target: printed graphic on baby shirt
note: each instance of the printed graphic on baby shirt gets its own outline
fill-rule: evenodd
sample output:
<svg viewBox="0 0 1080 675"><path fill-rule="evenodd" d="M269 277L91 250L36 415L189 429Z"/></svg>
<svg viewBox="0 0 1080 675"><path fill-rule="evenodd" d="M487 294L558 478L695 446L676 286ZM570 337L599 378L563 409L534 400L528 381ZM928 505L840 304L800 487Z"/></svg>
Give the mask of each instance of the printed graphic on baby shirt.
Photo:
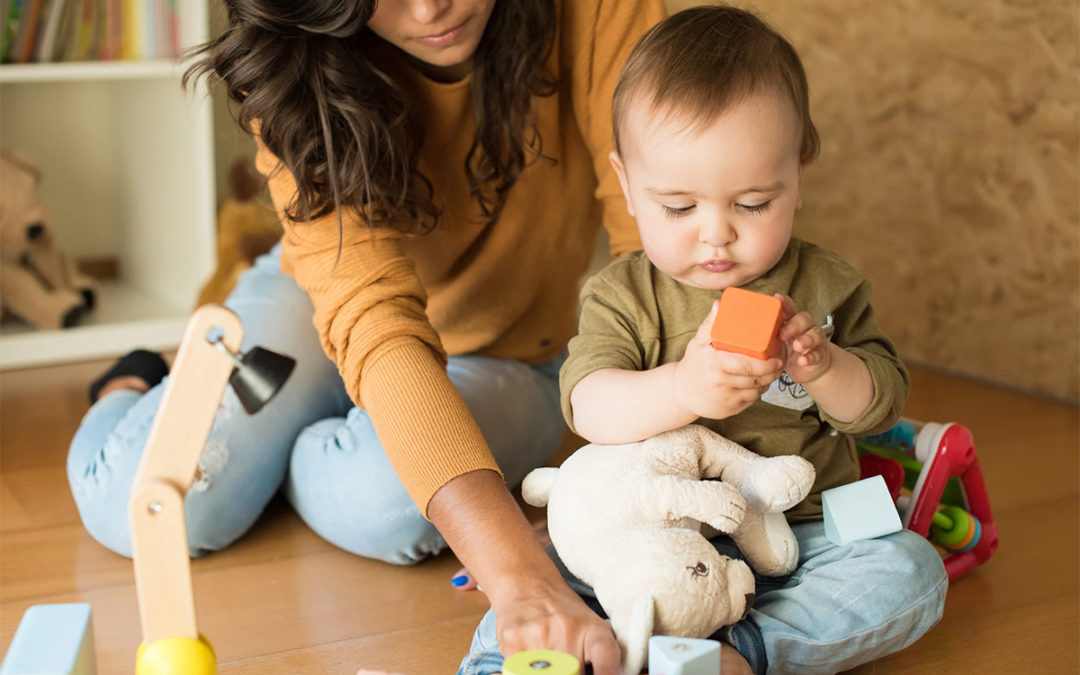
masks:
<svg viewBox="0 0 1080 675"><path fill-rule="evenodd" d="M785 370L781 375L760 398L765 402L782 407L798 411L803 411L814 405L815 401L806 391L801 384L794 382ZM831 340L834 330L833 318L830 313L821 326L827 338Z"/></svg>

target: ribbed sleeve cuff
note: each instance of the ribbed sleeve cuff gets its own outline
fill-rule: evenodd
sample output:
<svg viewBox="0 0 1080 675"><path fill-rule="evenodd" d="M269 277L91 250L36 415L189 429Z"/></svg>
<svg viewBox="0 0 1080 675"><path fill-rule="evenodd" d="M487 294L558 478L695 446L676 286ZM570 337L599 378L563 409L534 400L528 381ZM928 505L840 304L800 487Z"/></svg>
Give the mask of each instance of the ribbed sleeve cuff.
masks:
<svg viewBox="0 0 1080 675"><path fill-rule="evenodd" d="M384 346L371 354L362 373L362 399L386 454L409 494L426 517L430 500L441 487L454 478L474 470L489 469L501 473L471 413L447 376L446 370L429 348L416 339L403 339Z"/></svg>
<svg viewBox="0 0 1080 675"><path fill-rule="evenodd" d="M852 422L842 422L821 411L822 418L840 433L855 435L870 435L888 430L899 417L908 392L906 369L901 365L899 370L893 361L885 359L861 349L848 350L863 360L870 373L874 386L874 395L870 405Z"/></svg>

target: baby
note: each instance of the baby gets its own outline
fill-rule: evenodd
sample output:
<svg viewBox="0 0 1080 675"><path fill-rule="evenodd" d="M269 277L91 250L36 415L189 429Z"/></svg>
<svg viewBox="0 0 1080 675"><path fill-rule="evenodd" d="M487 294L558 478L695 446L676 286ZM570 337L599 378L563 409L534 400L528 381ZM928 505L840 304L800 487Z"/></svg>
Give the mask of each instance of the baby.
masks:
<svg viewBox="0 0 1080 675"><path fill-rule="evenodd" d="M582 315L560 378L564 415L576 433L594 444L635 442L690 423L701 424L761 455L798 454L813 463L818 476L809 497L787 513L800 547L799 567L790 577L758 578L756 602L746 618L713 637L725 642L724 672L814 673L846 670L908 646L940 619L948 580L939 555L927 540L907 530L838 547L825 539L820 492L860 478L853 436L885 431L897 420L910 388L907 371L875 319L869 282L836 254L791 236L805 169L818 152L818 136L810 118L807 79L797 53L783 37L751 13L724 6L704 6L681 12L658 24L640 40L623 68L612 105L616 149L610 157L645 249L618 259L589 280L582 291ZM781 300L780 356L763 360L713 349L709 337L718 299L731 286L773 295ZM725 555L742 557L728 537L712 542Z"/></svg>

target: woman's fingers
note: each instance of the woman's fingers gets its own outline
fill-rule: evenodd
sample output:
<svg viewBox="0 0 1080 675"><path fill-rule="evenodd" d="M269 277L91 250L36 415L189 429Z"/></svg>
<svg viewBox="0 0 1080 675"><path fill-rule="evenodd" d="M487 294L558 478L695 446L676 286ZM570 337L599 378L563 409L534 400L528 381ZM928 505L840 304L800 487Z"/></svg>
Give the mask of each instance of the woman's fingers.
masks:
<svg viewBox="0 0 1080 675"><path fill-rule="evenodd" d="M451 579L451 583L457 590L466 591L480 588L478 586L478 585L468 572L466 568L460 568Z"/></svg>
<svg viewBox="0 0 1080 675"><path fill-rule="evenodd" d="M606 634L602 631L595 631L586 636L584 657L585 663L591 664L593 675L616 675L620 674L621 656L621 651L613 633L609 629Z"/></svg>

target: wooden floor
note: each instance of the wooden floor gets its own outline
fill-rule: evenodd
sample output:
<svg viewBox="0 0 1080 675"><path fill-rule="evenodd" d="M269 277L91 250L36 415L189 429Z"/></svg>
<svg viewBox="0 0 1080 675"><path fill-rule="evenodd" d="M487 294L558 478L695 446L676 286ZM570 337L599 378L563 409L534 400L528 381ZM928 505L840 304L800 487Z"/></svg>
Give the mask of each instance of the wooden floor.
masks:
<svg viewBox="0 0 1080 675"><path fill-rule="evenodd" d="M961 421L974 431L1002 543L996 556L950 588L944 620L912 648L854 671L860 673L1078 673L1078 474L1078 408L914 368L914 388L905 415L926 421ZM277 499L250 534L229 550L193 562L193 577L200 628L216 647L221 673L354 673L359 667L394 669L413 675L452 673L466 650L475 625L488 606L481 592L456 593L447 582L458 564L449 554L414 568L399 568L354 557L330 546L308 530L286 504ZM104 550L83 531L65 479L65 448L85 408L85 387L105 366L104 362L0 373L0 647L6 650L24 610L35 603L90 602L93 608L98 669L103 675L132 672L140 633L131 562Z"/></svg>

